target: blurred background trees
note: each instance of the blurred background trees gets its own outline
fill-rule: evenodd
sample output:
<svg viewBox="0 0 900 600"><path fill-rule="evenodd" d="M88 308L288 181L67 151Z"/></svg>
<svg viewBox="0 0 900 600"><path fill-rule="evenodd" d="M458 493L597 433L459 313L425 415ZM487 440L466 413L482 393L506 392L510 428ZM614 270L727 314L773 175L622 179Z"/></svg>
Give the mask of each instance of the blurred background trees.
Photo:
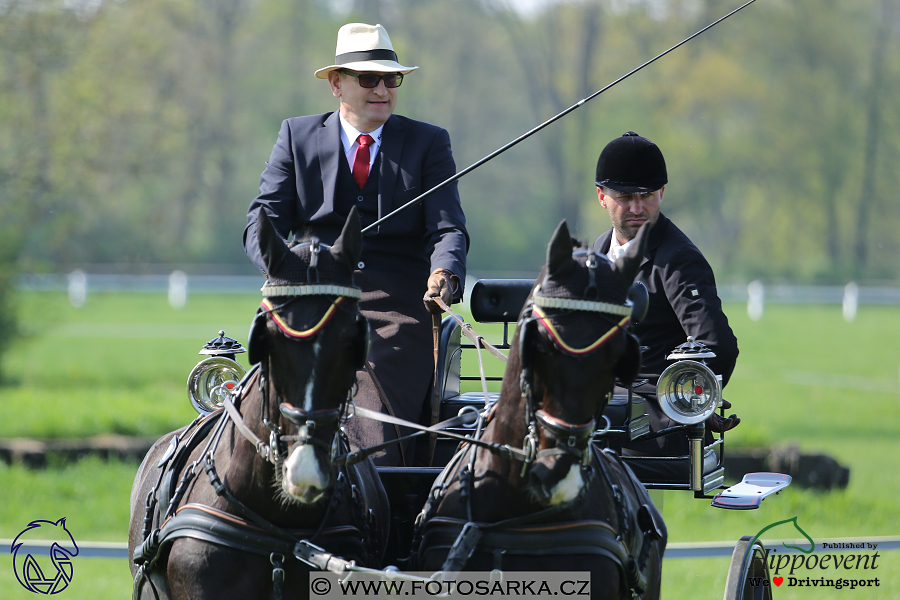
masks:
<svg viewBox="0 0 900 600"><path fill-rule="evenodd" d="M212 272L254 272L240 247L246 209L284 117L334 110L336 102L313 71L332 62L337 27L351 20L385 24L402 62L421 66L400 89L397 112L448 128L460 170L740 5L732 0L249 0L0 0L0 273L69 271L74 267L139 271L151 265L189 265ZM561 218L586 242L609 227L593 188L595 158L607 141L631 129L658 142L668 159L670 179L662 209L707 253L721 282L784 278L795 282L844 283L848 278L896 282L900 276L900 205L894 197L893 174L900 172L900 0L761 0L461 180L460 187L472 237L470 269L532 276L543 261L546 240Z"/></svg>

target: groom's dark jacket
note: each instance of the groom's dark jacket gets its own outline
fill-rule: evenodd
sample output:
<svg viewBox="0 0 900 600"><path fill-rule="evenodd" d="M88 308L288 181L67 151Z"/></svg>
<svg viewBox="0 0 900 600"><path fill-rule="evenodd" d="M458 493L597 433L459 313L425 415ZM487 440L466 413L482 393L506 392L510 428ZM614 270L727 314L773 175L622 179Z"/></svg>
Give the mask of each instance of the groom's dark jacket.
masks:
<svg viewBox="0 0 900 600"><path fill-rule="evenodd" d="M665 357L690 336L708 346L716 355L716 359L707 359L707 365L727 383L734 369L738 354L737 341L722 309L712 268L699 250L684 233L661 213L649 234L645 255L636 280L644 283L649 292L649 306L646 319L632 328L644 348L640 379L647 378L654 387L663 370L672 363ZM593 243L593 250L603 256L609 251L612 232L610 228Z"/></svg>

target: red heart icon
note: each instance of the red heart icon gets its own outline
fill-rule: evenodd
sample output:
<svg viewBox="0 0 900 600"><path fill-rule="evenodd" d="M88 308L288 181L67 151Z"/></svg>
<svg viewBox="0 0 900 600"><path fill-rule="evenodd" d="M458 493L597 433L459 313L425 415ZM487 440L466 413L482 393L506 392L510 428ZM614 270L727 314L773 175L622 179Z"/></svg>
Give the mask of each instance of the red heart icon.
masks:
<svg viewBox="0 0 900 600"><path fill-rule="evenodd" d="M783 581L783 577L775 577L774 576L773 581L777 587L781 585Z"/></svg>

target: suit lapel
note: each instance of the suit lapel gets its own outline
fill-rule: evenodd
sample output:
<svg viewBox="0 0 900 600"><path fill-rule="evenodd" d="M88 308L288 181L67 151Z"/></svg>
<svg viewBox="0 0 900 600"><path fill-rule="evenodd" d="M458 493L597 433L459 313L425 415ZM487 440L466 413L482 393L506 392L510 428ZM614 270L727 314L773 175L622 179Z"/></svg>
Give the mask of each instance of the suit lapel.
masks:
<svg viewBox="0 0 900 600"><path fill-rule="evenodd" d="M642 265L649 261L655 253L656 250L662 242L666 230L669 223L669 221L661 212L650 233L645 251L644 258L641 264Z"/></svg>
<svg viewBox="0 0 900 600"><path fill-rule="evenodd" d="M344 155L341 139L341 129L339 115L336 110L325 121L322 127L317 130L318 155L323 187L323 205L318 212L323 215L333 213L335 209L335 195L337 184L339 168L339 161Z"/></svg>
<svg viewBox="0 0 900 600"><path fill-rule="evenodd" d="M392 115L384 125L381 147L380 146L381 159L379 177L378 206L378 219L388 214L393 208L392 203L400 168L400 163L405 135L400 120Z"/></svg>

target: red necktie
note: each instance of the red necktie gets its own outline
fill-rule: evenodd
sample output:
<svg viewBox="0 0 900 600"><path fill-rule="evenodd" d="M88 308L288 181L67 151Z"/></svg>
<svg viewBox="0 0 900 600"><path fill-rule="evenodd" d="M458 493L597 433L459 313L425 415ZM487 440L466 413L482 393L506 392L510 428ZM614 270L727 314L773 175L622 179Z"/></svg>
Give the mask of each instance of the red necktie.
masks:
<svg viewBox="0 0 900 600"><path fill-rule="evenodd" d="M361 134L357 140L359 144L355 154L352 172L355 181L361 190L364 186L369 173L370 154L369 147L374 141L372 137L366 134Z"/></svg>

